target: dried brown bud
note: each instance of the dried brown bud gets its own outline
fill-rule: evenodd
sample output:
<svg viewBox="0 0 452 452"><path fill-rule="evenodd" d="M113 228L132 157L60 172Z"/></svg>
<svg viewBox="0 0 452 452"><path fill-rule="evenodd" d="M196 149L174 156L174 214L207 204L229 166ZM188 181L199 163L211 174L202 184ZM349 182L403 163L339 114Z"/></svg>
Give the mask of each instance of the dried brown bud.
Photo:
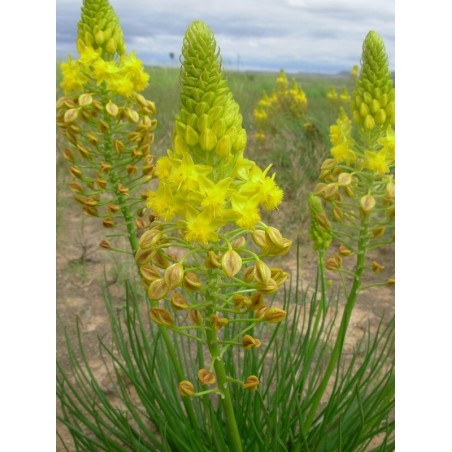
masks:
<svg viewBox="0 0 452 452"><path fill-rule="evenodd" d="M259 384L259 380L257 376L252 375L248 377L247 378L243 384L243 388L245 389L249 389L255 391L256 391Z"/></svg>
<svg viewBox="0 0 452 452"><path fill-rule="evenodd" d="M100 248L106 250L110 250L111 248L111 244L106 240L102 240L99 245Z"/></svg>
<svg viewBox="0 0 452 452"><path fill-rule="evenodd" d="M212 251L208 251L208 256L205 261L205 265L210 269L221 268L221 263L220 258L217 254Z"/></svg>
<svg viewBox="0 0 452 452"><path fill-rule="evenodd" d="M151 322L152 321L160 325L167 326L172 326L173 324L173 319L171 315L166 309L158 307L152 307L154 308L150 308L149 314Z"/></svg>
<svg viewBox="0 0 452 452"><path fill-rule="evenodd" d="M198 378L201 384L206 385L212 385L216 383L216 379L215 375L203 368L198 371Z"/></svg>
<svg viewBox="0 0 452 452"><path fill-rule="evenodd" d="M338 252L340 256L345 256L343 257L350 256L352 254L351 250L344 246L345 245L341 245L339 246L339 250Z"/></svg>
<svg viewBox="0 0 452 452"><path fill-rule="evenodd" d="M137 230L144 229L146 226L146 224L145 220L137 218L135 221L136 228L139 229Z"/></svg>
<svg viewBox="0 0 452 452"><path fill-rule="evenodd" d="M238 294L237 294L233 296L233 300L235 308L239 310L243 309L244 308L248 308L252 303L250 298L246 296Z"/></svg>
<svg viewBox="0 0 452 452"><path fill-rule="evenodd" d="M71 175L77 178L82 179L83 176L81 171L78 167L74 166L71 166L70 169Z"/></svg>
<svg viewBox="0 0 452 452"><path fill-rule="evenodd" d="M194 323L197 325L201 325L203 321L203 318L199 310L189 310L189 317L193 323Z"/></svg>
<svg viewBox="0 0 452 452"><path fill-rule="evenodd" d="M193 396L195 392L193 384L189 381L188 380L184 380L179 383L178 388L179 394L184 397L191 397Z"/></svg>
<svg viewBox="0 0 452 452"><path fill-rule="evenodd" d="M380 264L376 261L375 260L371 262L372 270L374 273L378 273L385 268L384 267L384 266Z"/></svg>
<svg viewBox="0 0 452 452"><path fill-rule="evenodd" d="M275 324L279 323L285 319L287 315L285 311L279 308L273 307L269 307L265 312L264 316L264 320L269 323Z"/></svg>
<svg viewBox="0 0 452 452"><path fill-rule="evenodd" d="M171 300L171 305L175 311L179 311L189 309L189 304L187 300L184 296L177 292L172 295Z"/></svg>
<svg viewBox="0 0 452 452"><path fill-rule="evenodd" d="M183 287L188 290L193 291L199 290L201 287L201 283L198 278L196 274L192 272L189 272L185 274L183 281Z"/></svg>
<svg viewBox="0 0 452 452"><path fill-rule="evenodd" d="M247 350L254 348L258 348L261 344L261 342L259 339L253 338L253 337L249 335L245 335L244 337L243 335L242 341L243 347Z"/></svg>
<svg viewBox="0 0 452 452"><path fill-rule="evenodd" d="M214 314L215 315L211 315L212 328L216 331L220 330L220 329L228 323L228 319L224 317L219 317L218 315Z"/></svg>
<svg viewBox="0 0 452 452"><path fill-rule="evenodd" d="M115 226L116 223L110 218L105 218L103 221L103 226L107 228L111 228Z"/></svg>
<svg viewBox="0 0 452 452"><path fill-rule="evenodd" d="M377 226L372 229L372 237L375 238L379 238L383 236L386 230L386 227L384 226Z"/></svg>

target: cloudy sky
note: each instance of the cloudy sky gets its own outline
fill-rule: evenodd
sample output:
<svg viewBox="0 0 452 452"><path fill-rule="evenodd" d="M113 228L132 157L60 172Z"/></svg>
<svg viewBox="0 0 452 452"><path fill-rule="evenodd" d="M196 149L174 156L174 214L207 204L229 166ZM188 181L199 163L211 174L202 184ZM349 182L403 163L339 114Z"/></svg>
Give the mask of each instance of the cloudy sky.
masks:
<svg viewBox="0 0 452 452"><path fill-rule="evenodd" d="M313 72L332 73L347 70L359 62L363 40L369 30L376 30L385 41L391 70L395 70L394 51L395 30L394 11L394 0L380 0L376 2L367 2L360 0L134 0L109 0L119 17L123 29L128 50L136 50L138 57L149 65L176 65L170 60L169 53L179 56L183 36L188 25L196 18L206 22L213 30L222 54L225 69L251 69L276 71L282 68L289 72ZM56 0L56 44L57 58L65 58L68 53L75 55L75 38L82 0Z"/></svg>

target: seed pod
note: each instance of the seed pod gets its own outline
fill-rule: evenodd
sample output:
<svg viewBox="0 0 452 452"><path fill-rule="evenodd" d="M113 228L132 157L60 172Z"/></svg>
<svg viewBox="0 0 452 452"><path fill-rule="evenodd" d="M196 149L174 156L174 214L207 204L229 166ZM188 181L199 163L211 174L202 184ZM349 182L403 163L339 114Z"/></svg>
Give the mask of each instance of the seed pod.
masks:
<svg viewBox="0 0 452 452"><path fill-rule="evenodd" d="M212 385L216 383L216 376L205 369L200 369L198 372L198 378L201 384L206 385Z"/></svg>
<svg viewBox="0 0 452 452"><path fill-rule="evenodd" d="M239 254L231 249L226 251L223 256L221 261L221 265L223 269L227 276L231 277L237 274L240 270L242 266L242 260Z"/></svg>
<svg viewBox="0 0 452 452"><path fill-rule="evenodd" d="M188 380L184 380L179 383L178 387L178 391L181 396L186 397L192 397L195 393L194 387L192 383Z"/></svg>
<svg viewBox="0 0 452 452"><path fill-rule="evenodd" d="M254 278L260 283L266 285L269 281L271 278L271 271L269 267L261 260L257 260L255 265L254 268Z"/></svg>
<svg viewBox="0 0 452 452"><path fill-rule="evenodd" d="M160 278L153 281L150 285L148 291L148 295L149 299L154 300L160 300L164 298L167 294L169 290L168 284L166 282L164 278Z"/></svg>
<svg viewBox="0 0 452 452"><path fill-rule="evenodd" d="M199 310L189 310L189 317L192 322L197 325L201 325L203 321L203 317L200 312Z"/></svg>
<svg viewBox="0 0 452 452"><path fill-rule="evenodd" d="M245 389L249 389L253 391L256 391L259 384L259 380L257 376L252 375L248 377L247 378L243 384L243 388Z"/></svg>
<svg viewBox="0 0 452 452"><path fill-rule="evenodd" d="M164 278L169 290L171 290L175 288L181 284L183 280L184 274L184 268L182 264L178 262L167 267L164 273Z"/></svg>
<svg viewBox="0 0 452 452"><path fill-rule="evenodd" d="M165 326L172 326L173 324L173 318L169 312L166 309L158 307L152 307L154 308L150 308L149 314L151 322L152 321L160 325Z"/></svg>
<svg viewBox="0 0 452 452"><path fill-rule="evenodd" d="M183 287L188 290L193 291L199 290L201 287L201 283L198 278L196 274L191 272L189 272L185 274L183 281Z"/></svg>
<svg viewBox="0 0 452 452"><path fill-rule="evenodd" d="M218 315L214 314L215 315L211 315L212 328L216 331L220 330L220 329L228 323L228 319L224 317L219 317Z"/></svg>
<svg viewBox="0 0 452 452"><path fill-rule="evenodd" d="M187 310L190 307L188 302L186 298L182 295L181 294L176 292L172 295L171 300L171 305L175 311Z"/></svg>
<svg viewBox="0 0 452 452"><path fill-rule="evenodd" d="M244 337L243 335L242 341L243 347L247 350L260 347L261 343L261 341L249 335L245 335Z"/></svg>
<svg viewBox="0 0 452 452"><path fill-rule="evenodd" d="M264 316L264 320L269 323L275 324L279 323L285 319L287 315L285 311L279 308L273 307L269 307L265 312Z"/></svg>

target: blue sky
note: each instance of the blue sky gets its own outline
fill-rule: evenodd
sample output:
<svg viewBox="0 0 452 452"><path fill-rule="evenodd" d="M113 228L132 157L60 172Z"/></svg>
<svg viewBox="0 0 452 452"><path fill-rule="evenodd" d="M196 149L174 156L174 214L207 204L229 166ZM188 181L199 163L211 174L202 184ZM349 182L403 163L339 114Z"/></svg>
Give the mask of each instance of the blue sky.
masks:
<svg viewBox="0 0 452 452"><path fill-rule="evenodd" d="M178 57L186 28L195 19L203 20L212 28L221 51L224 67L228 69L277 71L282 68L289 72L314 72L331 73L346 71L359 62L363 40L369 30L374 30L380 34L385 42L391 71L395 69L394 50L395 33L394 0L380 0L376 2L366 2L358 0L198 0L109 0L119 17L124 33L128 51L135 50L146 65L177 65L169 58L170 51ZM75 55L75 38L82 0L56 0L56 58L66 58L68 53Z"/></svg>

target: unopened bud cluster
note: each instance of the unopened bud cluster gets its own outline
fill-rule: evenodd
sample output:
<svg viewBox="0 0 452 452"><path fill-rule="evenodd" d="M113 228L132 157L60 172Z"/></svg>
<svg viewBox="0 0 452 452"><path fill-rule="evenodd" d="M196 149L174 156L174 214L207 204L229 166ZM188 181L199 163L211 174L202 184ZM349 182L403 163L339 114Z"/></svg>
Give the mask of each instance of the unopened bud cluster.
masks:
<svg viewBox="0 0 452 452"><path fill-rule="evenodd" d="M291 87L286 75L282 69L276 80L276 87L269 97L265 92L257 105L253 113L255 125L257 130L255 138L259 141L266 141L267 135L276 133L278 128L276 120L278 116L288 116L292 118L297 119L303 116L307 110L307 100L306 95L300 85L293 79Z"/></svg>
<svg viewBox="0 0 452 452"><path fill-rule="evenodd" d="M351 98L350 89L345 86L341 88L340 94L333 85L327 93L327 98L334 106L343 107L349 107L351 102ZM349 76L349 85L353 90L355 87L359 70L359 65L354 65L351 70Z"/></svg>
<svg viewBox="0 0 452 452"><path fill-rule="evenodd" d="M145 72L141 61L132 54L126 55L119 21L107 0L85 0L78 29L79 33L77 46L81 58L74 60L70 59L61 65L63 79L61 86L66 94L57 100L57 124L68 142L63 151L64 158L69 161L72 180L69 187L87 215L101 217L105 228L113 228L124 214L122 207L136 205L141 198L140 188L150 180L153 169L153 158L151 154L151 147L154 140L154 131L157 123L154 117L156 111L154 103L139 93L146 87L149 76ZM131 214L136 228L144 228L148 222L141 216L142 212L137 209ZM103 243L103 248L108 249L108 242Z"/></svg>

